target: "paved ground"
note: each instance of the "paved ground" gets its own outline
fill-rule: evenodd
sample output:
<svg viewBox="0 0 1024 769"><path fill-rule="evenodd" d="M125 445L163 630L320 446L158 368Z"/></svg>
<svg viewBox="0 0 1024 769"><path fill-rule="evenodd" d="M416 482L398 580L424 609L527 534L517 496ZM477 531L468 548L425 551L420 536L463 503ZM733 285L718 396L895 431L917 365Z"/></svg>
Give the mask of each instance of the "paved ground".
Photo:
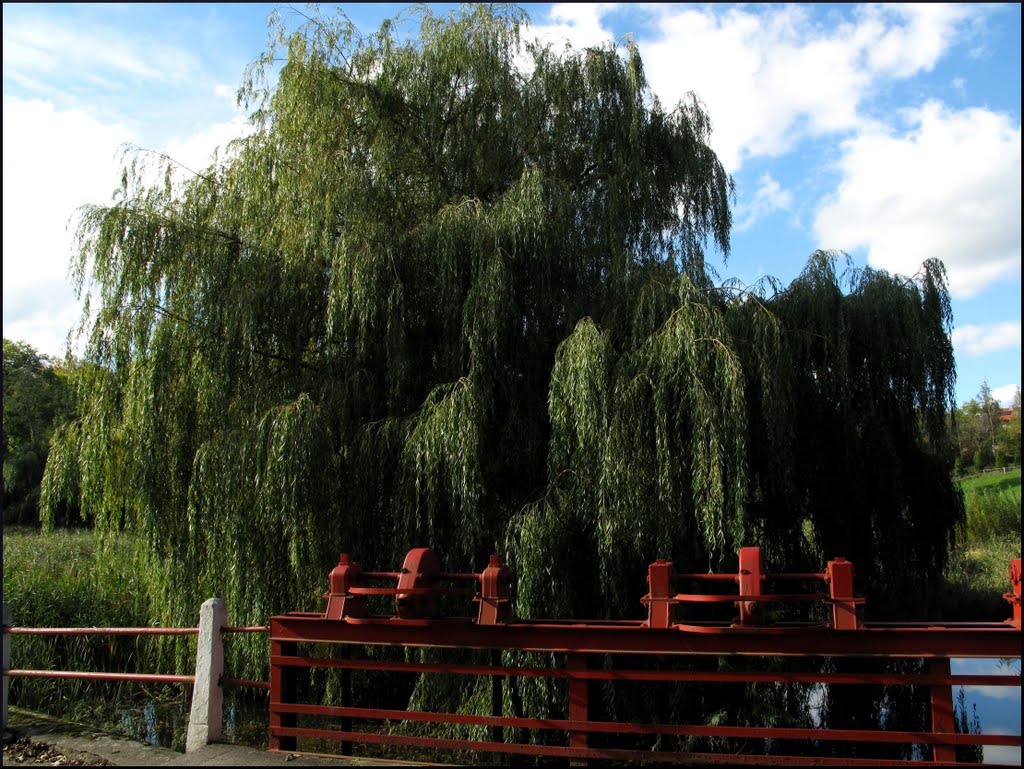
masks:
<svg viewBox="0 0 1024 769"><path fill-rule="evenodd" d="M277 765L302 766L425 766L421 764L364 758L329 759L291 754L275 754L239 745L213 744L193 753L185 754L90 730L88 726L59 721L40 714L12 708L7 732L4 736L4 764L151 766L273 766Z"/></svg>

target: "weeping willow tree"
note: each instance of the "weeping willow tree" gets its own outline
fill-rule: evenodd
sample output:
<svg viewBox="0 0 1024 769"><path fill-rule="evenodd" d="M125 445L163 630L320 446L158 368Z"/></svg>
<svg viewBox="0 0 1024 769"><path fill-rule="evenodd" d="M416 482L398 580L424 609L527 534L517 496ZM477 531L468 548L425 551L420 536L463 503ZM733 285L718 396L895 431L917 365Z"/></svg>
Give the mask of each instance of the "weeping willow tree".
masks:
<svg viewBox="0 0 1024 769"><path fill-rule="evenodd" d="M203 597L224 595L239 622L263 621L274 612L318 607L327 572L342 549L381 569L397 563L411 546L434 545L449 570L480 569L490 551L509 558L518 577L518 612L524 616L628 616L639 611L646 565L660 555L688 570L725 567L738 545L760 543L773 569L798 569L841 554L857 563L859 586L882 603L921 586L922 567L940 568L963 511L950 479L946 418L954 396L949 307L942 265L928 261L915 279L846 268L836 254L817 253L793 285L715 285L705 264L706 248L729 252L731 180L709 146L710 120L695 96L666 108L651 93L635 46L558 51L518 40L525 18L519 10L476 5L440 18L426 8L364 36L343 16L314 19L291 33L278 21L267 50L248 70L239 95L251 113L252 131L220 161L184 180L163 160L161 184L139 156L129 156L113 203L82 209L76 274L93 310L86 313L88 371L80 386L81 418L56 434L43 487L44 515L71 498L114 546L137 542L145 594L160 622L188 622Z"/></svg>

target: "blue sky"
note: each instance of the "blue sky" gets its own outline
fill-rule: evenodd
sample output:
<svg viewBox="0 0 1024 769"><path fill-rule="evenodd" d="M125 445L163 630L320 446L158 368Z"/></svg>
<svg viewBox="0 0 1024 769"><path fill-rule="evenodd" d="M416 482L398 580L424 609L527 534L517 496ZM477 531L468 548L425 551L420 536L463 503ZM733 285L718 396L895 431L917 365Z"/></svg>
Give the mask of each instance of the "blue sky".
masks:
<svg viewBox="0 0 1024 769"><path fill-rule="evenodd" d="M526 35L581 47L632 36L639 48L654 92L669 106L691 89L705 102L715 128L712 145L736 180L735 229L728 263L715 253L711 260L721 277L753 282L765 274L791 282L816 247L846 250L856 263L914 275L925 258L940 257L948 268L953 296L959 403L975 395L984 379L1005 403L1021 381L1021 6L683 5L526 5L533 25ZM78 204L107 202L118 181L116 152L123 142L159 150L194 168L206 165L213 149L245 131L245 117L233 103L245 66L264 49L269 5L3 5L3 336L29 342L47 354L60 355L81 311L66 275L72 240L66 226ZM342 5L360 29L370 31L403 5Z"/></svg>

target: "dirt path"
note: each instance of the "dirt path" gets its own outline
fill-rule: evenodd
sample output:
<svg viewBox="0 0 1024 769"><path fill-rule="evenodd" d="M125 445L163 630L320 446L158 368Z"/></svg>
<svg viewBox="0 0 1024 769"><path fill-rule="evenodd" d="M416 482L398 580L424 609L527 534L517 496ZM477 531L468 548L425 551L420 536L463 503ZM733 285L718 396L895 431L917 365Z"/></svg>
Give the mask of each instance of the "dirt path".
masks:
<svg viewBox="0 0 1024 769"><path fill-rule="evenodd" d="M5 740L3 746L3 762L4 766L17 765L83 766L113 766L110 762L102 758L85 753L71 752L63 752L47 744L21 737L10 741Z"/></svg>

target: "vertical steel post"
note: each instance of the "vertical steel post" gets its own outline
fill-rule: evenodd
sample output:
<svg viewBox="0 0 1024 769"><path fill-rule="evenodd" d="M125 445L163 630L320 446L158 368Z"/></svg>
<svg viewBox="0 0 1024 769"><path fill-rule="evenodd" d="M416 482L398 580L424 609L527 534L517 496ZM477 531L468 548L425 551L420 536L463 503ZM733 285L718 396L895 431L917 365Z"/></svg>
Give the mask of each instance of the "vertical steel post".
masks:
<svg viewBox="0 0 1024 769"><path fill-rule="evenodd" d="M269 724L271 728L293 728L296 724L296 714L281 713L276 706L294 703L296 698L295 676L294 671L290 666L272 663L275 657L286 656L294 656L297 650L297 643L273 640L277 633L276 620L271 619L271 635L270 710ZM269 745L271 750L292 751L296 749L296 738L288 736L275 736L271 730Z"/></svg>
<svg viewBox="0 0 1024 769"><path fill-rule="evenodd" d="M1012 623L1019 631L1022 626L1021 597L1022 589L1022 569L1021 558L1012 559L1009 570L1009 575L1012 591L1004 596L1012 604L1013 610Z"/></svg>
<svg viewBox="0 0 1024 769"><path fill-rule="evenodd" d="M585 679L570 678L569 683L569 720L575 722L589 722L588 686L589 681ZM571 671L583 671L587 669L587 658L586 654L571 651L567 656L567 668ZM589 733L585 731L570 730L569 746L573 748L587 748L589 744ZM572 759L570 765L579 766L587 764L585 760Z"/></svg>
<svg viewBox="0 0 1024 769"><path fill-rule="evenodd" d="M503 714L503 700L502 677L498 675L491 675L491 715L500 718ZM491 726L491 741L503 744L504 740L503 726ZM489 653L489 661L491 665L496 667L502 665L502 655L500 650L492 649ZM499 764L504 764L504 754L498 754Z"/></svg>
<svg viewBox="0 0 1024 769"><path fill-rule="evenodd" d="M858 626L853 588L854 576L853 564L838 556L834 561L829 561L826 572L826 579L830 587L830 595L832 600L833 620L833 627L838 630L856 630Z"/></svg>
<svg viewBox="0 0 1024 769"><path fill-rule="evenodd" d="M351 669L347 668L342 668L341 673L341 680L342 696L341 701L342 707L348 708L352 707L351 673ZM352 756L352 741L342 741L341 746L341 756ZM340 648L340 653L341 659L346 660L351 659L351 647L347 644L342 644ZM346 716L341 720L342 730L348 732L352 731L352 717Z"/></svg>
<svg viewBox="0 0 1024 769"><path fill-rule="evenodd" d="M672 600L674 596L674 578L673 564L669 561L660 558L650 565L647 579L649 586L649 592L647 596L648 620L648 628L669 628L674 622L674 604Z"/></svg>
<svg viewBox="0 0 1024 769"><path fill-rule="evenodd" d="M746 597L760 597L762 593L763 576L760 549L756 547L742 547L739 552L739 563L738 586L741 599L738 603L740 626L753 626L760 625L762 616L761 607L758 602L742 600Z"/></svg>
<svg viewBox="0 0 1024 769"><path fill-rule="evenodd" d="M937 734L950 734L956 732L952 688L951 684L943 684L930 686L931 722L931 732ZM950 660L946 658L928 658L927 663L928 673L934 675L949 676L951 672ZM952 745L941 745L935 744L933 748L933 760L937 762L941 761L956 762L956 748Z"/></svg>

